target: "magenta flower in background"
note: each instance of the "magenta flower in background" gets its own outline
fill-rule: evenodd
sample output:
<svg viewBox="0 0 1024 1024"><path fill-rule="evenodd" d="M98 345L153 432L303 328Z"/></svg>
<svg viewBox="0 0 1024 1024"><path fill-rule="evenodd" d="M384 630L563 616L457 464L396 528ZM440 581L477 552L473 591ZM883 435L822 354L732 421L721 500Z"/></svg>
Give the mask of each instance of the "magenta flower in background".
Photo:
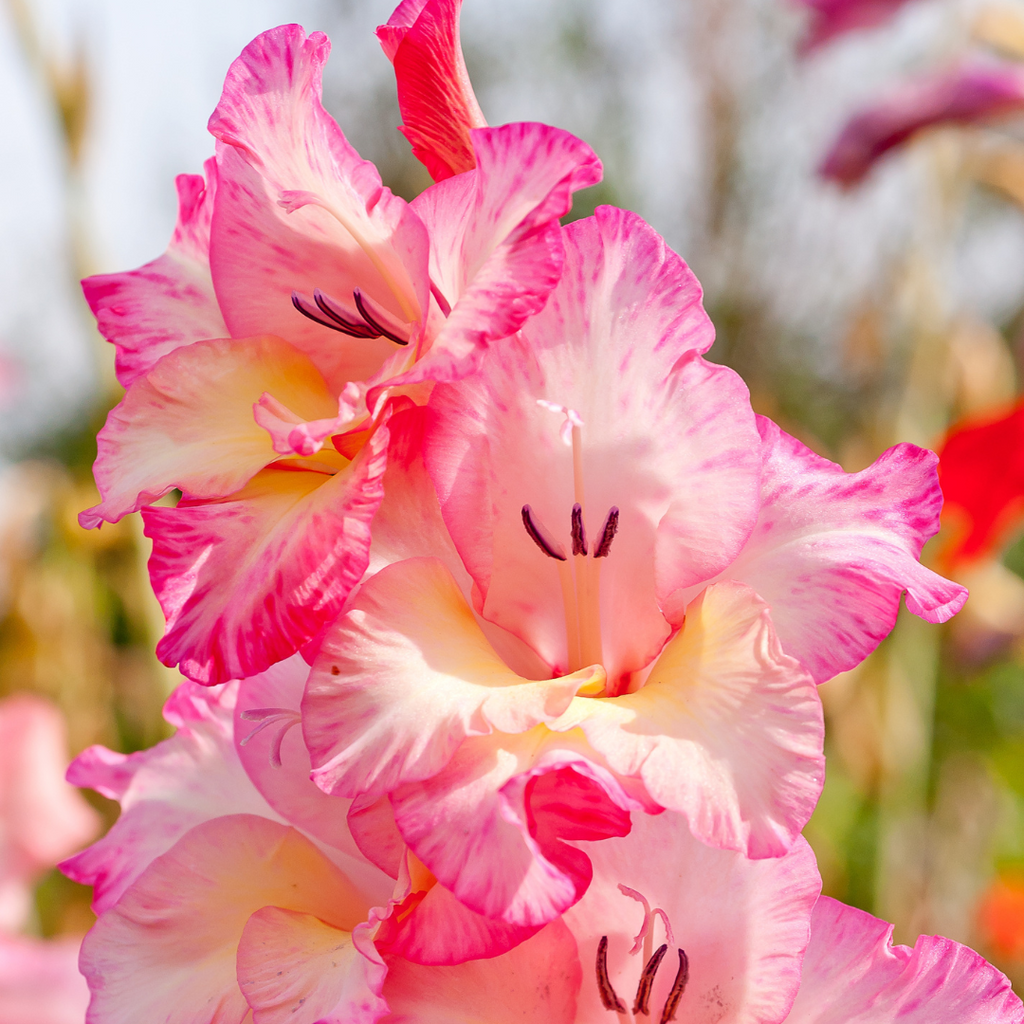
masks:
<svg viewBox="0 0 1024 1024"><path fill-rule="evenodd" d="M931 74L903 84L887 96L853 116L839 134L819 168L819 174L845 187L851 187L861 182L881 157L927 128L948 124L971 124L1024 110L1024 72L1012 66L987 65L973 67L967 66L936 74Z"/></svg>
<svg viewBox="0 0 1024 1024"><path fill-rule="evenodd" d="M798 0L799 5L807 9L809 16L807 28L799 45L801 54L807 54L849 31L879 27L890 21L909 0Z"/></svg>

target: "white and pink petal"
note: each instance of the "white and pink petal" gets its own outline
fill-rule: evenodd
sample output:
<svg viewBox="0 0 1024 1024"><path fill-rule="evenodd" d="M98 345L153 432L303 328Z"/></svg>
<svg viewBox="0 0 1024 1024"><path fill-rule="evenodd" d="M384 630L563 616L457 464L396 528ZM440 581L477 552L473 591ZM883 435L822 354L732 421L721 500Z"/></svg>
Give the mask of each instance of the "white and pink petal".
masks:
<svg viewBox="0 0 1024 1024"><path fill-rule="evenodd" d="M376 428L352 463L333 472L330 464L305 463L300 467L270 467L261 471L243 490L223 500L206 503L181 502L176 508L147 507L143 513L146 534L154 541L149 573L168 624L164 635L156 652L167 665L177 665L188 677L207 684L254 675L296 652L338 614L368 565L371 519L381 500L388 434L386 425Z"/></svg>
<svg viewBox="0 0 1024 1024"><path fill-rule="evenodd" d="M942 937L920 936L913 948L892 944L892 926L864 912L823 896L817 901L811 921L811 937L804 962L800 989L786 1024L845 1024L851 1020L868 1024L1019 1024L1024 1020L1024 1006L1011 987L1009 979L970 948Z"/></svg>
<svg viewBox="0 0 1024 1024"><path fill-rule="evenodd" d="M135 271L92 276L82 282L84 294L96 318L101 335L116 346L116 371L119 382L126 387L154 366L159 359L178 348L202 340L229 336L214 293L209 264L209 239L217 177L217 160L209 159L205 166L206 179L201 175L180 175L176 180L179 204L178 222L166 253Z"/></svg>
<svg viewBox="0 0 1024 1024"><path fill-rule="evenodd" d="M908 610L931 622L945 622L963 606L967 590L921 565L918 560L924 542L937 532L942 501L933 453L909 444L896 445L862 473L850 473L820 457L766 419L760 417L764 463L760 514L757 525L738 558L721 576L750 584L769 605L773 623L785 651L802 662L819 683L858 664L893 629L902 593L906 592ZM681 596L688 600L692 592L677 594L667 611L674 616Z"/></svg>
<svg viewBox="0 0 1024 1024"><path fill-rule="evenodd" d="M328 629L310 675L303 704L303 733L312 757L314 778L323 789L349 796L387 793L403 783L432 778L450 761L464 738L497 731L518 733L559 717L580 688L603 676L599 667L556 679L526 680L515 674L494 652L451 574L438 558L415 558L390 565L368 580L354 597L342 618Z"/></svg>

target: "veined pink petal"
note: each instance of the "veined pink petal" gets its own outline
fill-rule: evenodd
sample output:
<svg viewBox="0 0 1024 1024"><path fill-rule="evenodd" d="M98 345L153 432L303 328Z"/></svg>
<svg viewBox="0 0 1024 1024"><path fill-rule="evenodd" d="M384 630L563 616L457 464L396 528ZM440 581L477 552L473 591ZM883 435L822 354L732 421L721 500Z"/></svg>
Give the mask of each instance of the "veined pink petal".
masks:
<svg viewBox="0 0 1024 1024"><path fill-rule="evenodd" d="M667 644L641 690L612 698L578 698L552 730L580 728L617 775L639 777L653 801L684 816L697 838L713 846L741 851L751 858L778 857L791 847L812 813L824 780L822 707L813 680L796 660L782 653L765 606L748 587L732 583L712 585L689 608L681 631Z"/></svg>
<svg viewBox="0 0 1024 1024"><path fill-rule="evenodd" d="M602 674L599 668L556 679L533 681L523 679L510 670L491 648L448 570L438 559L418 558L390 565L364 584L342 618L329 629L312 670L303 702L303 733L314 764L313 778L325 790L349 796L386 793L404 782L430 778L446 765L464 738L492 732L523 732L562 713L578 689Z"/></svg>
<svg viewBox="0 0 1024 1024"><path fill-rule="evenodd" d="M401 130L411 143L414 155L425 165L435 181L472 169L475 165L469 130L487 125L472 88L462 53L459 35L460 0L406 0L396 10L387 24L376 31L386 54L394 65L403 124Z"/></svg>
<svg viewBox="0 0 1024 1024"><path fill-rule="evenodd" d="M154 590L167 620L167 631L157 647L157 655L168 665L177 665L189 677L208 684L254 675L294 653L337 615L368 564L369 524L382 497L381 481L385 470L388 432L384 425L377 428L350 466L330 476L315 471L273 467L263 470L241 491L224 501L201 504L182 503L175 509L151 507L144 510L145 531L155 544L149 565Z"/></svg>
<svg viewBox="0 0 1024 1024"><path fill-rule="evenodd" d="M572 1024L576 1019L577 994L584 977L589 978L581 969L573 938L562 921L554 921L533 937L499 958L478 960L449 967L424 967L395 956L386 956L388 972L383 991L392 1013L383 1019L386 1024L474 1024L483 1020L491 1024Z"/></svg>
<svg viewBox="0 0 1024 1024"><path fill-rule="evenodd" d="M234 750L232 720L238 684L211 690L187 682L176 689L165 706L164 718L178 729L174 736L149 749L125 756L96 745L86 750L72 763L67 776L74 785L93 789L121 803L121 815L106 835L89 848L60 864L63 872L78 883L94 886L94 910L103 915L153 860L170 849L179 838L199 823L227 814L255 814L274 819L274 812L249 780Z"/></svg>
<svg viewBox="0 0 1024 1024"><path fill-rule="evenodd" d="M427 188L411 205L426 225L431 239L430 278L452 310L432 339L430 349L410 371L394 379L407 384L419 380L449 380L466 374L485 345L514 333L526 319L542 308L561 273L564 257L558 219L570 210L572 193L601 181L601 163L587 145L567 132L541 124L525 123L471 131L477 170Z"/></svg>
<svg viewBox="0 0 1024 1024"><path fill-rule="evenodd" d="M1024 109L1024 75L1016 66L965 66L946 72L925 76L906 83L875 104L854 115L840 133L820 167L819 173L845 187L857 185L883 155L926 128L943 124L969 124Z"/></svg>
<svg viewBox="0 0 1024 1024"><path fill-rule="evenodd" d="M351 931L328 924L315 915L269 905L255 912L247 921L237 950L238 984L253 1011L253 1024L372 1024L388 1011L380 995L385 967L367 934L360 940ZM356 932L368 930L366 924L356 926Z"/></svg>
<svg viewBox="0 0 1024 1024"><path fill-rule="evenodd" d="M969 948L940 937L921 936L913 948L892 944L892 927L864 912L823 896L817 901L811 921L811 939L804 962L800 990L786 1024L842 1024L855 1020L870 1024L1009 1024L1024 1022L1024 1006L1012 990L1008 979Z"/></svg>
<svg viewBox="0 0 1024 1024"><path fill-rule="evenodd" d="M90 1024L134 1024L141 1020L160 1020L170 1024L236 1024L246 1015L248 1005L238 984L259 981L244 970L259 968L256 954L243 962L236 981L236 954L248 919L265 906L314 915L325 925L349 934L365 919L369 908L354 886L306 839L294 829L255 815L231 815L198 824L140 875L111 910L102 915L83 943L81 965L93 995L87 1019ZM378 992L384 970L367 960L364 972L368 1002ZM291 1017L298 1024L312 1024L317 1018L303 1013ZM290 974L288 982L300 989L304 980ZM278 1019L268 1005L266 1021ZM316 978L308 980L309 989L316 988Z"/></svg>
<svg viewBox="0 0 1024 1024"><path fill-rule="evenodd" d="M851 31L881 26L892 19L909 0L798 0L799 4L807 9L811 15L807 30L800 43L800 51L805 55L837 37Z"/></svg>
<svg viewBox="0 0 1024 1024"><path fill-rule="evenodd" d="M32 888L40 876L95 836L101 825L98 815L65 780L64 773L68 761L66 729L59 710L40 696L23 692L0 700L0 930L16 931L23 927L31 909Z"/></svg>
<svg viewBox="0 0 1024 1024"><path fill-rule="evenodd" d="M78 968L79 940L69 937L45 941L25 936L13 936L0 933L0 1019L6 1024L83 1024L89 999L88 987Z"/></svg>
<svg viewBox="0 0 1024 1024"><path fill-rule="evenodd" d="M541 726L530 733L512 736L499 734L467 739L444 769L432 778L400 787L391 796L398 828L414 853L460 902L479 914L521 926L540 926L556 918L581 897L592 879L588 856L568 843L627 834L630 828L630 811L642 807L582 743L553 735Z"/></svg>
<svg viewBox="0 0 1024 1024"><path fill-rule="evenodd" d="M209 237L217 175L216 161L212 158L205 163L206 180L200 175L180 175L176 180L179 202L178 222L166 253L152 262L131 272L92 276L81 283L101 334L117 347L116 366L118 379L125 388L172 350L202 340L229 336L215 296L209 268Z"/></svg>
<svg viewBox="0 0 1024 1024"><path fill-rule="evenodd" d="M373 163L362 160L321 105L321 73L331 45L321 32L307 37L297 24L266 31L247 46L228 72L222 98L209 123L210 130L219 140L220 182L210 248L214 286L228 326L235 337L269 331L286 339L311 356L336 395L347 381L368 379L396 348L388 339L352 338L306 319L291 304L293 290L309 297L319 288L333 303L352 309L356 289L397 322L415 324L425 319L429 301L428 242L425 228L405 202L383 187Z"/></svg>
<svg viewBox="0 0 1024 1024"><path fill-rule="evenodd" d="M933 453L908 444L896 445L865 471L852 474L818 456L766 419L758 418L763 441L762 507L758 524L736 562L721 575L750 584L770 607L772 620L784 650L802 662L819 683L859 663L893 629L902 592L906 591L908 610L931 622L945 622L963 606L967 590L920 565L917 560L924 542L938 530L942 497Z"/></svg>
<svg viewBox="0 0 1024 1024"><path fill-rule="evenodd" d="M81 524L87 528L115 521L179 487L187 499L222 498L241 489L257 472L277 458L270 434L255 420L253 408L266 391L308 420L337 414L338 404L328 391L320 373L305 355L279 338L268 336L198 342L170 353L131 386L98 435L98 453L94 471L103 502L79 515Z"/></svg>
<svg viewBox="0 0 1024 1024"><path fill-rule="evenodd" d="M755 522L760 468L755 423L744 384L732 371L699 358L713 342L713 328L701 306L701 288L687 267L638 216L602 207L595 216L565 228L567 262L564 275L543 311L483 362L471 379L436 387L430 400L434 418L425 440L424 457L436 485L446 523L480 593L482 614L528 642L558 672L569 663L562 600L556 563L541 553L524 530L521 509L528 503L539 520L566 545L575 493L573 452L560 439L561 420L538 400L574 409L580 418L584 517L593 543L611 506L620 509L619 530L608 557L600 560L600 614L605 666L615 689L623 676L650 663L670 632L658 604L659 594L712 577L734 558Z"/></svg>
<svg viewBox="0 0 1024 1024"><path fill-rule="evenodd" d="M594 864L594 879L584 898L563 918L576 939L584 972L576 1020L596 1023L615 1019L602 1007L594 974L597 947L602 936L608 936L608 975L614 989L627 1006L632 1005L645 958L629 955L644 909L620 891L619 885L629 886L667 913L674 939L656 976L650 1001L651 1021L658 1021L678 968L678 949L684 949L689 962L689 979L677 1008L677 1021L711 1021L777 1024L785 1018L800 983L800 966L807 943L811 913L821 885L813 853L801 838L784 857L754 861L736 853L713 849L692 838L681 816L666 813L656 817L637 815L631 835L587 844L583 848ZM654 924L653 949L666 940L660 924Z"/></svg>

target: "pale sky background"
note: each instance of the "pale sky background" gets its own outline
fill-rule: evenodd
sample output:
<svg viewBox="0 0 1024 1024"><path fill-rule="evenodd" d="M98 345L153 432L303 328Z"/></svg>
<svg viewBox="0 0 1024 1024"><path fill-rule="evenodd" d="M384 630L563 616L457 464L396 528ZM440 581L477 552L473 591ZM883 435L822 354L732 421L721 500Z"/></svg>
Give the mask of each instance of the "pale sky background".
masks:
<svg viewBox="0 0 1024 1024"><path fill-rule="evenodd" d="M915 0L888 27L847 37L803 63L792 56L802 14L784 0L465 0L462 34L481 103L491 123L539 119L572 130L592 144L605 161L616 201L643 214L715 289L732 274L787 332L811 339L820 371L827 374L850 309L866 294L885 286L886 256L899 249L913 230L925 180L919 154L912 152L886 162L863 188L850 196L816 180L812 171L848 113L904 74L949 60L960 51L974 0ZM400 151L391 69L372 32L392 12L391 0L27 0L47 49L64 58L83 47L92 81L92 116L84 159L82 209L94 272L129 269L157 256L167 244L175 216L174 175L198 171L213 147L205 126L230 61L257 32L289 20L330 32L334 47L329 67L327 104L363 155L383 159ZM0 85L4 123L0 146L0 353L9 365L0 421L0 454L20 451L28 441L81 414L97 387L96 343L73 284L67 233L68 206L59 133L39 79L19 49L5 9L0 6ZM1024 302L1024 219L1005 204L979 197L960 233L943 282L949 306L1004 321ZM741 202L732 208L733 246L724 264L706 249L708 210L708 140L700 90L708 65L735 96L741 127L737 139ZM717 13L726 23L708 44L707 12Z"/></svg>

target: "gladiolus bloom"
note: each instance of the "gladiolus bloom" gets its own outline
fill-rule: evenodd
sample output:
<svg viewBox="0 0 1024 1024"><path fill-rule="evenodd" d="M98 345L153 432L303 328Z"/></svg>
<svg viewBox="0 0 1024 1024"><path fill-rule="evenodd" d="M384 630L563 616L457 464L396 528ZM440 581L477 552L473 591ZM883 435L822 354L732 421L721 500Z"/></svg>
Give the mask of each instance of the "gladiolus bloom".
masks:
<svg viewBox="0 0 1024 1024"><path fill-rule="evenodd" d="M303 704L303 729L320 786L359 801L390 795L399 831L422 862L473 910L514 923L542 923L579 900L590 876L587 861L565 856L564 840L584 825L621 835L633 810L679 812L702 841L757 857L778 856L791 846L813 807L821 786L822 710L813 684L859 662L891 628L904 588L912 611L940 622L963 604L963 590L916 563L922 542L936 530L939 496L931 453L900 445L863 474L848 475L755 417L737 375L702 359L714 336L691 272L638 217L606 208L566 228L566 272L542 313L470 379L434 389L423 452L463 569L434 556L390 564L366 582L320 646Z"/></svg>
<svg viewBox="0 0 1024 1024"><path fill-rule="evenodd" d="M89 279L84 288L102 331L118 348L118 377L129 390L99 435L95 475L103 501L80 518L89 527L143 508L147 534L154 540L151 577L168 623L157 651L162 660L204 684L249 676L290 655L336 616L367 565L371 520L382 498L392 389L468 373L479 354L541 308L561 272L563 256L558 218L569 209L572 192L600 180L600 164L587 146L567 133L533 123L471 130L472 167L406 203L383 187L374 166L360 159L320 104L321 72L330 46L325 36L289 25L260 35L233 64L209 128L220 142L205 179L179 178L180 220L166 255L137 271ZM177 487L183 496L176 508L152 508L150 504ZM424 43L422 25L398 49Z"/></svg>

